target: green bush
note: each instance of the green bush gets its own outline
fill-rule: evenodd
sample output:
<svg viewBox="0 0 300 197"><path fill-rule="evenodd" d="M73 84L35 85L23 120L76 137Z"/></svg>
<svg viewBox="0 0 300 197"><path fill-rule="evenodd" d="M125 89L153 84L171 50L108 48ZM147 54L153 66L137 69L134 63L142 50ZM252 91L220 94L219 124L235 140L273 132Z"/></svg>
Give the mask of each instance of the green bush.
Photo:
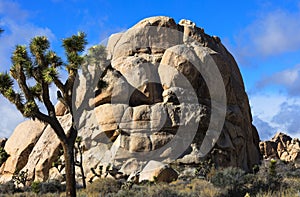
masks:
<svg viewBox="0 0 300 197"><path fill-rule="evenodd" d="M31 186L31 191L37 194L40 192L41 184L39 181L36 181L32 183Z"/></svg>
<svg viewBox="0 0 300 197"><path fill-rule="evenodd" d="M201 179L193 179L189 185L187 185L187 187L191 187L192 192L189 192L193 195L191 196L208 197L215 197L221 194L221 193L218 188L214 187L215 186L211 183Z"/></svg>
<svg viewBox="0 0 300 197"><path fill-rule="evenodd" d="M130 190L119 190L119 192L118 193L113 195L115 197L126 197L128 196L141 197L186 197L186 195L182 194L180 191L173 187L172 187L168 184L159 183L157 184L147 184L135 186Z"/></svg>
<svg viewBox="0 0 300 197"><path fill-rule="evenodd" d="M280 191L288 188L290 184L285 183L283 177L286 176L288 170L285 170L281 169L279 174L278 172L278 168L279 166L277 161L273 159L269 161L265 161L268 162L262 165L261 164L259 171L254 175L255 174L250 174L245 177L249 177L247 181L248 185L247 191L251 194L253 195L257 195L263 193L272 193ZM283 167L287 167L285 165L285 163Z"/></svg>
<svg viewBox="0 0 300 197"><path fill-rule="evenodd" d="M233 167L227 167L229 168L222 169L217 171L212 178L211 182L216 186L224 189L228 190L228 195L231 196L240 196L243 192L245 195L245 186L247 178L246 180L245 176L246 174L242 169Z"/></svg>
<svg viewBox="0 0 300 197"><path fill-rule="evenodd" d="M9 154L5 151L3 147L0 147L0 166L6 161L9 156Z"/></svg>
<svg viewBox="0 0 300 197"><path fill-rule="evenodd" d="M40 189L39 193L41 194L52 193L59 193L64 191L65 190L65 186L60 183L61 182L54 180L52 180L48 182L43 182L38 185L40 185Z"/></svg>
<svg viewBox="0 0 300 197"><path fill-rule="evenodd" d="M28 168L27 170L18 172L15 172L12 177L12 181L17 185L20 186L20 185L24 187L26 186L27 181L29 181L28 176Z"/></svg>
<svg viewBox="0 0 300 197"><path fill-rule="evenodd" d="M87 186L87 193L96 193L100 195L101 196L107 196L108 194L117 193L121 188L121 183L118 181L114 179L107 178L103 178L95 181L91 184Z"/></svg>
<svg viewBox="0 0 300 197"><path fill-rule="evenodd" d="M133 190L119 190L118 193L115 194L114 197L129 197L127 196L133 197L137 195L137 192Z"/></svg>
<svg viewBox="0 0 300 197"><path fill-rule="evenodd" d="M215 170L215 164L211 161L213 160L209 159L207 160L201 161L199 165L196 169L195 171L195 175L198 177L203 177L207 180L210 181L211 176L210 176Z"/></svg>
<svg viewBox="0 0 300 197"><path fill-rule="evenodd" d="M143 197L148 195L150 197L166 197L164 196L173 197L184 197L184 195L180 194L180 192L173 188L169 187L169 185L167 184L157 184L147 188L150 188L142 191L144 192L140 192L140 193L139 197Z"/></svg>
<svg viewBox="0 0 300 197"><path fill-rule="evenodd" d="M8 182L3 184L0 184L0 194L11 194L16 192L16 188L14 183L11 181Z"/></svg>

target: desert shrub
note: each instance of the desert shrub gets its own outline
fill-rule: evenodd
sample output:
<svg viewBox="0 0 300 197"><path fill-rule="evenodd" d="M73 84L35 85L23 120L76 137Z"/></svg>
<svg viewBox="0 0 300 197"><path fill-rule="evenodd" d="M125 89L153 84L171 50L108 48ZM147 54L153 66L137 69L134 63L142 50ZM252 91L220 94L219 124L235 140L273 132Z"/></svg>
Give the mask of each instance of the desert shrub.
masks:
<svg viewBox="0 0 300 197"><path fill-rule="evenodd" d="M195 171L195 175L198 177L202 177L209 181L210 181L215 172L215 164L211 161L213 160L209 159L207 160L201 161L198 167L197 167Z"/></svg>
<svg viewBox="0 0 300 197"><path fill-rule="evenodd" d="M133 197L137 195L137 192L133 190L119 190L118 193L117 193L114 195L112 196L117 197L126 197L130 196Z"/></svg>
<svg viewBox="0 0 300 197"><path fill-rule="evenodd" d="M41 183L38 181L36 181L32 183L31 186L31 191L35 193L39 193L40 191Z"/></svg>
<svg viewBox="0 0 300 197"><path fill-rule="evenodd" d="M267 184L269 185L269 189L273 191L274 190L278 190L280 188L282 181L282 176L277 174L276 166L277 162L275 159L271 159L270 161L269 168L269 172L267 178Z"/></svg>
<svg viewBox="0 0 300 197"><path fill-rule="evenodd" d="M145 181L145 183L138 185L132 185L134 186L130 189L122 189L118 191L119 192L113 195L115 197L125 197L129 196L136 197L146 197L144 196L151 197L163 197L167 196L174 197L188 197L188 196L181 193L180 189L177 188L172 185L167 184L163 183L156 183L156 184L148 182L147 184Z"/></svg>
<svg viewBox="0 0 300 197"><path fill-rule="evenodd" d="M166 197L164 196L173 197L184 197L178 191L171 188L166 185L162 185L158 184L159 185L152 186L148 191L146 190L142 190L145 192L141 192L141 193L140 197L144 196L155 197Z"/></svg>
<svg viewBox="0 0 300 197"><path fill-rule="evenodd" d="M287 172L282 172L279 174L278 172L277 161L273 159L267 162L266 165L261 165L258 173L254 175L252 175L251 179L248 180L249 185L248 186L248 192L252 194L253 195L257 195L263 193L267 193L271 192L271 193L283 190L288 188L289 187L284 181L282 173L283 174Z"/></svg>
<svg viewBox="0 0 300 197"><path fill-rule="evenodd" d="M11 181L8 182L3 184L0 184L0 194L11 194L15 192L16 192L16 188L14 183Z"/></svg>
<svg viewBox="0 0 300 197"><path fill-rule="evenodd" d="M9 154L5 151L3 147L0 147L0 166L6 161L9 156Z"/></svg>
<svg viewBox="0 0 300 197"><path fill-rule="evenodd" d="M218 170L212 178L211 182L216 186L220 188L226 189L228 191L228 195L231 196L241 196L241 195L246 193L245 190L246 179L245 178L245 173L242 169L233 167L229 167L227 168Z"/></svg>
<svg viewBox="0 0 300 197"><path fill-rule="evenodd" d="M260 197L299 197L299 191L298 191L291 189L286 189L288 190L278 191L271 191L259 192L259 193L255 195L251 195L251 196Z"/></svg>
<svg viewBox="0 0 300 197"><path fill-rule="evenodd" d="M42 182L36 185L37 189L39 188L39 194L54 193L59 193L64 191L65 190L65 186L60 183L61 182L54 180L52 180L48 182Z"/></svg>
<svg viewBox="0 0 300 197"><path fill-rule="evenodd" d="M39 197L39 195L35 193L31 192L25 192L21 193L15 193L14 195L10 195L4 196L2 197ZM49 193L41 195L43 197L55 197L62 196L57 194L57 193Z"/></svg>
<svg viewBox="0 0 300 197"><path fill-rule="evenodd" d="M87 190L86 188L87 193L96 193L100 195L101 196L105 196L112 193L117 193L121 188L121 183L118 181L114 179L107 178L103 178L95 181L91 184L87 186Z"/></svg>
<svg viewBox="0 0 300 197"><path fill-rule="evenodd" d="M300 191L300 178L290 177L289 178L285 178L283 181L286 185L285 189L286 188L292 188L298 191Z"/></svg>
<svg viewBox="0 0 300 197"><path fill-rule="evenodd" d="M291 168L290 170L286 171L285 176L291 178L289 177L296 178L300 178L300 168Z"/></svg>
<svg viewBox="0 0 300 197"><path fill-rule="evenodd" d="M157 184L155 184L147 186L145 185L142 190L139 191L137 195L137 197L142 197L146 196L153 197L163 197L167 196L174 197L182 197L185 195L182 195L180 191L179 191L174 187L170 187L169 184L159 183Z"/></svg>
<svg viewBox="0 0 300 197"><path fill-rule="evenodd" d="M211 183L203 179L195 178L190 181L178 180L168 185L169 188L182 196L191 197L214 197L219 195L220 194L220 189L216 187Z"/></svg>
<svg viewBox="0 0 300 197"><path fill-rule="evenodd" d="M196 194L193 196L206 197L214 197L219 195L220 194L220 190L217 188L211 183L204 180L196 179L195 179L191 181L192 190L192 194Z"/></svg>
<svg viewBox="0 0 300 197"><path fill-rule="evenodd" d="M28 176L28 169L24 171L21 171L17 172L17 171L13 174L12 179L13 183L14 183L19 186L22 185L20 186L24 187L26 186L26 182L29 181Z"/></svg>

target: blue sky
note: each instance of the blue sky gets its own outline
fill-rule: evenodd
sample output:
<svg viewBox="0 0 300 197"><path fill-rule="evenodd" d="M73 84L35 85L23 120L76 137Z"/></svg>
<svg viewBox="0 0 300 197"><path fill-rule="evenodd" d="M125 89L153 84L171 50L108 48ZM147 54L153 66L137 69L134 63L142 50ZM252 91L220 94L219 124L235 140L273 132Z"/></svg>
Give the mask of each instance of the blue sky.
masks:
<svg viewBox="0 0 300 197"><path fill-rule="evenodd" d="M0 37L0 71L8 70L10 65L10 56L16 44L27 44L31 38L37 35L46 35L50 39L53 49L63 56L60 40L79 31L85 31L88 36L89 46L97 44L113 33L125 30L144 18L159 15L170 16L178 22L182 18L192 20L198 26L204 28L206 33L219 36L224 44L230 51L236 59L241 70L250 101L254 122L258 129L262 139L268 138L278 131L287 132L293 136L300 137L300 42L300 1L290 0L281 0L265 1L261 0L245 1L192 1L187 0L183 1L150 1L140 0L136 1L74 0L25 0L0 0L0 26L6 30ZM0 124L0 137L8 137L17 124L24 120L14 107L1 97L0 102L0 113L2 117Z"/></svg>

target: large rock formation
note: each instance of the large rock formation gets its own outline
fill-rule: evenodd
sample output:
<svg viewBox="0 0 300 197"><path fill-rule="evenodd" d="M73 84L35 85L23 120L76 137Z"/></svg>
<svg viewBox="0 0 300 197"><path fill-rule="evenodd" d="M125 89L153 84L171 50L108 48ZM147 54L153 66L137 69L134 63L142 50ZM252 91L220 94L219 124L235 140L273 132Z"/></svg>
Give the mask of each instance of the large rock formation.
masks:
<svg viewBox="0 0 300 197"><path fill-rule="evenodd" d="M251 170L253 165L258 164L260 159L258 133L253 125L248 99L239 69L233 57L222 44L219 37L207 35L202 28L198 28L192 21L182 20L178 24L170 17L151 17L141 21L123 33L114 34L109 38L107 47L108 65L100 80L103 85L95 88L94 110L85 112L80 116L80 121L86 123L80 127L79 134L82 138L84 147L83 162L86 177L91 177L100 166L110 166L127 176L142 170L150 160L165 163L157 165L169 169L165 164L172 162L179 164L197 164L202 159L211 158L217 166L234 166L239 167L247 171ZM59 144L51 134L49 127L40 130L42 135L31 149L29 159L21 166L30 170L31 179L45 180L50 176L48 172L54 159L58 154ZM56 110L62 121L68 126L66 111L60 104ZM51 151L46 140L47 135L50 139ZM24 129L25 136L33 131ZM49 159L45 159L47 151L51 153ZM25 148L20 144L16 144L16 148ZM42 154L42 162L37 158ZM216 116L221 119L212 119ZM85 93L80 89L81 94Z"/></svg>

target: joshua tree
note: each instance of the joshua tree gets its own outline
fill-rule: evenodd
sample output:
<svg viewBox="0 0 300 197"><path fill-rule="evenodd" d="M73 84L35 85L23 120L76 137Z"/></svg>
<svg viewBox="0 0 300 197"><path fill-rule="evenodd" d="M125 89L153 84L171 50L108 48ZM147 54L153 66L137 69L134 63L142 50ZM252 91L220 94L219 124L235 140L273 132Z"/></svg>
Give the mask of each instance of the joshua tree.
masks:
<svg viewBox="0 0 300 197"><path fill-rule="evenodd" d="M74 147L78 131L73 116L74 111L70 110L73 124L68 131L64 131L56 116L53 101L50 100L49 89L51 84L55 84L58 89L58 98L64 100L65 105L72 110L72 97L76 76L83 63L84 59L80 54L84 49L87 43L85 34L81 32L63 40L63 46L66 52L67 62L63 63L62 59L56 55L56 53L50 50L50 44L48 40L45 36L41 36L33 38L30 43L29 48L31 56L28 52L26 46L17 45L11 58L12 62L12 66L9 73L0 73L0 93L12 103L21 112L23 116L28 118L37 119L48 124L53 128L61 143L64 151L66 178L66 196L76 196L75 166ZM59 68L64 67L69 75L64 84L59 77ZM38 106L37 101L42 102L48 113L43 113ZM20 92L14 91L14 82L17 82Z"/></svg>

